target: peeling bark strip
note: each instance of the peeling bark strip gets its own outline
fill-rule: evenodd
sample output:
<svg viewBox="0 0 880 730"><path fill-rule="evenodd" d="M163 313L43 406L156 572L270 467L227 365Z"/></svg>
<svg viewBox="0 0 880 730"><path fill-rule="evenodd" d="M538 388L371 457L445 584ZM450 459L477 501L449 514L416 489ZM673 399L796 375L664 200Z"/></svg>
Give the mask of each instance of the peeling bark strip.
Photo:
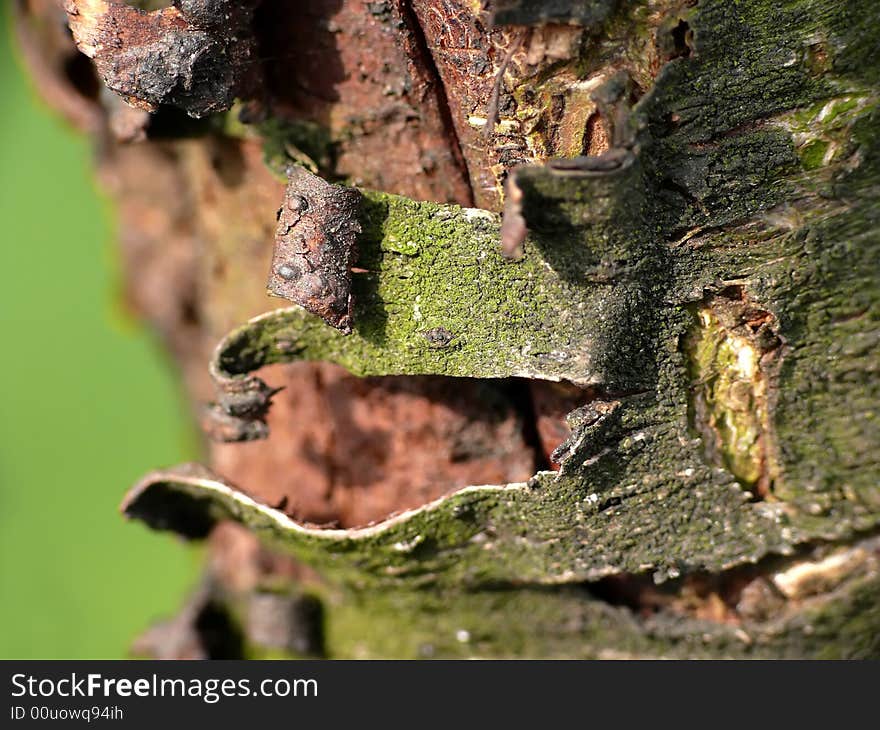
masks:
<svg viewBox="0 0 880 730"><path fill-rule="evenodd" d="M530 170L530 192L540 180L564 179L595 202L594 209L580 221L586 231L580 249L573 252L547 251L535 244L516 264L506 262L499 251L499 216L485 211L415 201L367 190L361 191L359 261L364 270L353 274L352 286L357 326L349 338L327 331L297 308L279 309L260 315L228 335L216 348L210 369L223 405L227 397L272 392L255 373L265 365L303 360L331 360L360 375L428 374L491 378L523 377L570 382L580 386L600 384L617 392L650 388L646 342L648 318L635 328L631 322L642 296L628 262L637 258L644 244L614 217L619 211L606 205L621 189L630 191L639 184L639 170L631 154L623 165L601 165L601 173L558 174L547 167ZM602 267L614 268L614 279L601 286L582 286L587 275L601 275ZM302 170L297 176L315 182L322 195L332 187ZM290 262L290 254L276 254L274 275ZM294 215L304 205L292 187ZM617 329L629 332L623 339L614 335ZM508 326L499 330L495 318L505 321ZM245 427L241 433L261 434Z"/></svg>
<svg viewBox="0 0 880 730"><path fill-rule="evenodd" d="M66 0L65 7L76 44L83 53L93 59L100 75L109 88L119 94L131 105L152 112L164 103L185 110L190 116L199 117L229 109L237 96L246 96L255 91L259 75L259 66L251 26L256 0L175 0L174 7L148 12L126 5L119 0Z"/></svg>
<svg viewBox="0 0 880 730"><path fill-rule="evenodd" d="M527 178L533 172L526 166L519 166L512 170L505 183L505 198L500 235L500 244L502 255L508 259L518 259L522 257L528 232L528 220L537 220L540 227L540 221L546 214L544 197L535 194L526 202L524 189L520 186L520 177ZM573 177L584 177L608 175L624 170L635 162L635 156L631 150L621 147L615 147L598 155L582 156L569 159L552 159L545 162L545 167L551 175Z"/></svg>
<svg viewBox="0 0 880 730"><path fill-rule="evenodd" d="M700 537L711 505L691 498L687 521L676 517L683 503L664 508L625 490L598 491L578 500L570 481L544 473L525 484L471 486L417 508L366 526L342 530L299 523L279 509L266 505L198 465L186 464L148 474L126 494L121 507L122 513L155 529L168 530L190 540L205 539L222 520L239 521L268 545L306 561L334 583L373 589L473 591L506 585L552 585L598 581L609 576L642 576L657 585L705 572L716 573L778 559L779 554L794 558L812 546L847 545L867 539L878 552L877 524L870 532L840 531L822 538L809 538L810 527L787 529L779 522L784 510L770 510L747 502L748 519L736 518L709 540ZM796 576L802 587L808 570L804 567L781 576L780 587L791 597L804 598L810 589L794 586ZM809 571L813 583L833 579L840 562L832 562L827 572ZM871 570L876 580L877 556L863 554L874 561ZM758 602L753 595L748 611L755 614ZM679 495L667 490L664 494L677 500ZM575 504L576 515L568 514Z"/></svg>
<svg viewBox="0 0 880 730"><path fill-rule="evenodd" d="M352 318L351 267L357 259L356 235L362 231L358 216L360 194L357 190L327 183L298 165L288 170L288 182L283 202L279 211L272 265L267 286L271 293L299 304L345 334L352 333Z"/></svg>

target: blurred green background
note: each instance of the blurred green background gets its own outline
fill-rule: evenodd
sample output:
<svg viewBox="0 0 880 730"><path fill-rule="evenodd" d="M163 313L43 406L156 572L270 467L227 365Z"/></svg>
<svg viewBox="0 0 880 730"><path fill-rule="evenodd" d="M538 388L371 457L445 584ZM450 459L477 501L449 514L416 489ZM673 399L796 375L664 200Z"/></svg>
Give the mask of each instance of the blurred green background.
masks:
<svg viewBox="0 0 880 730"><path fill-rule="evenodd" d="M8 3L0 3L0 87L3 103L0 113L0 403L0 658L111 658L125 656L130 640L154 619L176 611L197 570L198 554L168 537L125 522L116 510L125 488L150 468L194 458L195 441L169 366L150 335L125 318L118 301L114 259L112 209L93 184L90 143L70 130L40 102L15 57Z"/></svg>

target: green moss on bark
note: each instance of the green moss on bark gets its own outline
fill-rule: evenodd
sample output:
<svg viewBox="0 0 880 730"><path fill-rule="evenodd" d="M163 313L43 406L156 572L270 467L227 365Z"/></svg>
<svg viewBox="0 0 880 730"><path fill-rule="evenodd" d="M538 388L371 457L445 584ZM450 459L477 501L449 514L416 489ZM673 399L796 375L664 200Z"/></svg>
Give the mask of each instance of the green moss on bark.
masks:
<svg viewBox="0 0 880 730"><path fill-rule="evenodd" d="M581 605L584 625L597 620L603 640L637 654L674 650L689 655L876 655L876 613L864 609L869 596L876 596L876 577L835 601L775 626L759 651L717 626L718 643L702 647L694 624L679 625L681 639L652 640L647 622L629 632L633 617L569 594L521 591L513 586L577 583L612 574L654 574L659 581L702 571L715 573L824 540L849 541L880 524L878 484L880 303L877 285L880 262L877 67L868 52L880 40L880 9L873 1L708 1L687 18L694 36L692 54L667 63L633 112L634 161L609 174L567 174L543 166L523 170L521 181L530 233L523 260L506 263L498 253L498 221L493 215L365 191L364 233L356 282L355 334L345 339L294 308L264 315L231 334L219 348L214 371L224 388L242 383L263 365L300 359L330 359L357 374L432 373L454 376L562 379L600 387L616 405L608 417L575 433L561 473L538 473L528 484L469 487L431 505L359 531L306 529L209 477L173 472L152 475L130 496L127 511L155 525L170 524L150 506L170 500L197 522L231 516L353 590L394 590L386 605L377 592L339 612L338 652L356 656L359 620L382 622L411 604L411 631L375 644L379 653L411 655L432 636L441 653L468 653L449 637L460 629L475 637L474 654L501 655L502 635L518 652L563 653L547 627ZM761 399L750 398L721 464L714 462L688 424L689 357L705 370L699 344L687 346L693 306L732 287L774 319L779 348L774 377ZM758 465L748 439L741 449L738 434L773 423L769 456ZM499 634L482 649L467 617L499 610ZM442 628L428 628L437 594L417 592L426 585L460 592L445 606ZM756 503L737 481L754 483L773 462L772 490ZM537 615L547 638L532 638L514 618L518 611ZM451 335L446 347L434 347L426 333L439 327ZM716 414L731 422L729 405L715 398ZM729 365L714 347L710 368ZM830 637L834 630L853 638L846 646ZM590 633L584 626L561 632L564 637ZM799 621L811 621L813 634L798 629Z"/></svg>

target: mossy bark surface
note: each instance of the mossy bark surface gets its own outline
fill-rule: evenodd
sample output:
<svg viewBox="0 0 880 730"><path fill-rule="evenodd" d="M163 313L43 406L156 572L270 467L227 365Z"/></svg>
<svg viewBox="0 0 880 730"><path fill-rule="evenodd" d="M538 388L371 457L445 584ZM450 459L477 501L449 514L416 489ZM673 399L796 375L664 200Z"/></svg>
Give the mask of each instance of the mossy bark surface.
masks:
<svg viewBox="0 0 880 730"><path fill-rule="evenodd" d="M433 376L563 382L584 393L568 420L569 437L552 454L558 470L541 469L522 482L467 486L366 526L318 527L203 468L190 465L151 473L127 494L124 512L151 525L202 539L230 519L321 576L273 583L281 593L309 590L322 603L323 653L331 656L730 657L877 657L880 653L880 457L880 71L872 55L880 43L880 7L871 0L704 0L694 3L645 2L581 3L579 14L551 18L585 30L563 50L548 51L553 28L530 2L497 3L498 23L522 23L522 39L506 24L486 37L510 53L490 56L500 79L493 88L484 69L477 74L490 107L478 106L457 85L464 45L435 60L475 197L486 208L499 208L501 178L507 176L527 231L518 259L502 256L501 216L495 211L413 199L361 185L359 253L353 275L353 334L345 336L296 306L274 309L247 320L221 339L209 361L218 404L232 418L264 420L274 382L266 366L307 361L335 362L356 376ZM258 144L275 174L292 161L321 169L326 156L292 124L242 125L217 117L207 132L218 145ZM226 583L214 595L240 620L252 595ZM211 238L212 254L233 263L243 257L226 230ZM255 313L236 300L220 302L222 328ZM494 128L493 147L476 150L475 118ZM176 150L199 177L197 142L183 141ZM392 4L411 29L424 4ZM510 173L500 155L504 143L523 152ZM565 163L524 164L584 154ZM240 287L261 287L249 272ZM443 34L421 52L437 52ZM253 397L262 408L240 408Z"/></svg>

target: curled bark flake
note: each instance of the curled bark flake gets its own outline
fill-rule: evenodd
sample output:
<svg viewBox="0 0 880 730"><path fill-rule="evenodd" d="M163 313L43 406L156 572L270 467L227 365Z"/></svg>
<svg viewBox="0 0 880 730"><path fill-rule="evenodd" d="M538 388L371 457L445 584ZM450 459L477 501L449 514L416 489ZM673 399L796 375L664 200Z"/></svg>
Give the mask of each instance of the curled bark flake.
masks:
<svg viewBox="0 0 880 730"><path fill-rule="evenodd" d="M201 424L202 429L212 441L223 443L243 442L265 439L268 435L268 427L264 420L260 418L251 420L230 415L218 404L212 404L205 407L202 415Z"/></svg>
<svg viewBox="0 0 880 730"><path fill-rule="evenodd" d="M565 417L571 431L571 436L551 453L551 461L561 465L560 475L567 473L573 464L580 466L601 452L601 441L607 436L609 416L617 411L621 404L618 400L610 401L597 400L574 410Z"/></svg>
<svg viewBox="0 0 880 730"><path fill-rule="evenodd" d="M638 253L641 239L621 227L628 219L616 203L620 195L638 203L639 172L629 152L621 157L586 158L601 169L560 173L546 166L524 167L520 173L534 213L558 214L558 202L550 197L557 186L593 201L589 216L582 219L581 248L572 253L548 246L546 231L536 220L534 243L514 267L505 262L498 249L499 218L485 211L427 204L367 190L355 192L322 181L304 170L296 169L282 209L272 278L293 299L297 279L286 280L287 269L324 271L326 266L347 284L351 273L329 252L306 246L307 239L323 245L323 236L348 231L350 236L359 224L349 209L340 225L328 211L340 209L333 197L340 194L345 205L354 204L351 194L360 197L359 263L373 273L356 281L361 295L358 331L346 337L328 330L299 306L265 312L228 334L216 347L210 368L227 415L252 420L261 418L259 408L246 413L228 406L247 393L272 394L256 373L264 366L306 360L330 360L357 375L423 374L494 378L519 377L604 386L619 392L645 387L644 332L631 330L632 312L639 312L641 328L650 321L630 281L628 264ZM237 435L239 427L224 417L212 433ZM600 287L577 283L591 282L605 269L620 273ZM417 240L418 256L400 255L401 240ZM348 315L349 289L335 299L346 308L337 314ZM255 432L242 427L241 433L260 437L262 425ZM627 331L626 338L614 338L617 331ZM490 310L494 317L474 316ZM498 329L498 318L509 325Z"/></svg>
<svg viewBox="0 0 880 730"><path fill-rule="evenodd" d="M502 256L507 259L520 259L524 252L524 245L528 232L528 213L524 191L520 184L520 173L531 166L519 166L511 171L505 182L505 197L500 236ZM635 159L635 155L631 150L623 148L613 148L599 155L581 156L568 159L561 158L548 160L544 165L553 175L580 178L605 175L620 172L631 166Z"/></svg>
<svg viewBox="0 0 880 730"><path fill-rule="evenodd" d="M171 7L149 13L112 0L66 0L65 5L71 30L79 50L94 60L97 70L107 86L133 106L152 112L162 104L179 107L195 118L229 109L236 96L248 96L257 84L256 44L251 31L251 22L256 0L179 0Z"/></svg>
<svg viewBox="0 0 880 730"><path fill-rule="evenodd" d="M629 166L634 160L634 156L629 150L620 148L613 148L601 154L594 156L585 156L568 159L559 159L549 160L546 164L555 174L579 177L615 172Z"/></svg>
<svg viewBox="0 0 880 730"><path fill-rule="evenodd" d="M522 211L523 193L516 180L516 170L512 170L505 182L505 198L501 229L501 247L502 255L508 259L517 259L522 257L524 250L524 244L527 233L526 222Z"/></svg>
<svg viewBox="0 0 880 730"><path fill-rule="evenodd" d="M361 230L358 214L360 193L354 189L330 184L300 167L292 167L288 172L288 184L282 206L279 211L272 265L267 286L271 293L297 303L347 335L352 331L351 267L357 256L356 237Z"/></svg>
<svg viewBox="0 0 880 730"><path fill-rule="evenodd" d="M217 402L209 404L202 413L201 425L206 434L215 442L239 442L263 439L268 435L266 416L271 405L271 398L282 389L268 386L265 382L256 377L235 378L223 377L212 370L218 395Z"/></svg>
<svg viewBox="0 0 880 730"><path fill-rule="evenodd" d="M631 125L631 113L633 104L637 97L638 88L629 73L625 70L620 70L609 78L591 94L591 99L597 106L601 116L610 130L610 135L612 148L626 148L631 147L634 141L634 131Z"/></svg>

